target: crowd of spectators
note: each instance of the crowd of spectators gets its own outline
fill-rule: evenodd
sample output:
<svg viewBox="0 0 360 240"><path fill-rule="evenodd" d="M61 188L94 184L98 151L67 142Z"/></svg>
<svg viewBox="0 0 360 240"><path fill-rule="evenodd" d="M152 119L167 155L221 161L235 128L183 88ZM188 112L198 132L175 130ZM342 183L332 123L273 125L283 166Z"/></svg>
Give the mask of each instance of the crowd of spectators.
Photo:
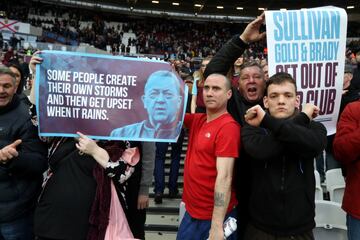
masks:
<svg viewBox="0 0 360 240"><path fill-rule="evenodd" d="M129 53L129 47L136 47L136 52L140 54L168 54L183 59L187 56L194 57L205 57L216 52L222 45L232 35L243 30L245 24L196 22L185 20L178 20L163 18L130 18L126 16L113 15L109 14L102 16L100 12L85 11L78 9L65 8L58 6L35 2L19 3L17 1L10 3L4 3L0 4L0 8L6 12L7 18L29 23L34 26L42 27L45 31L60 35L65 38L67 43L74 40L78 43L87 43L97 48L106 50L109 45L114 54L120 54ZM135 34L136 38L132 38L122 42L124 32L130 32ZM116 26L107 24L109 21L118 22ZM254 51L263 50L264 46L260 45ZM47 41L46 37L42 37L38 41ZM91 24L81 25L83 21Z"/></svg>
<svg viewBox="0 0 360 240"><path fill-rule="evenodd" d="M197 22L185 20L179 20L164 18L152 18L148 17L134 18L127 16L118 16L111 14L102 14L101 12L85 11L81 9L65 7L30 1L25 3L16 0L12 2L0 3L0 9L5 13L7 18L29 23L37 27L42 27L45 31L60 35L69 41L73 40L79 43L86 43L102 50L110 50L113 55L125 55L130 53L130 47L135 47L137 54L152 54L163 55L165 60L170 61L179 60L177 66L184 66L192 72L198 69L200 59L214 55L225 42L234 34L244 30L245 24L235 23L219 23ZM1 61L6 63L12 59L17 59L28 52L22 48L16 49L21 39L13 35L7 44L0 33L0 48L4 50L1 54ZM245 59L260 60L267 58L266 40L252 44L244 54ZM348 47L347 62L355 64L355 59L350 50L360 45L360 41L352 41ZM123 41L124 33L131 33L136 36ZM349 23L348 36L355 36L353 32ZM45 37L39 37L38 41L50 41ZM34 50L30 50L30 55Z"/></svg>
<svg viewBox="0 0 360 240"><path fill-rule="evenodd" d="M113 55L124 54L130 53L130 47L135 47L138 54L164 54L166 58L180 59L185 60L186 57L205 57L213 54L234 34L243 30L246 24L234 23L197 22L185 20L179 20L164 18L151 18L149 17L137 18L112 14L103 14L99 11L95 12L90 10L85 12L83 9L72 8L46 4L32 1L26 3L14 1L10 3L0 3L0 9L3 9L6 14L7 18L29 23L34 26L41 27L47 32L62 36L66 43L74 42L78 43L86 43L103 50L109 50L109 45ZM266 44L264 42L253 45L245 54L246 56L261 59L266 57ZM348 37L356 37L356 32L349 22L348 33ZM136 37L123 41L123 35L128 32L134 33ZM46 42L50 41L45 35L37 40ZM119 24L107 24L111 21Z"/></svg>

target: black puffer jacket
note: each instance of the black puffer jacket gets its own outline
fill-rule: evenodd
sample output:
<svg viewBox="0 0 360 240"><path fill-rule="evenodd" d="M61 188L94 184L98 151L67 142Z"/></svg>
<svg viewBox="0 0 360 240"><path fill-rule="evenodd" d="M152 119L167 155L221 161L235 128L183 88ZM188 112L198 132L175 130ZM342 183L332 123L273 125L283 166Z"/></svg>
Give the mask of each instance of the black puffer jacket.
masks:
<svg viewBox="0 0 360 240"><path fill-rule="evenodd" d="M0 164L0 223L8 222L23 216L33 210L41 187L42 179L42 173L46 170L47 164L46 156L47 154L47 148L40 140L38 136L37 129L32 123L28 107L15 95L11 103L5 107L0 109L0 149L10 144L16 140L21 138L22 142L17 148L19 156L11 160L6 164Z"/></svg>
<svg viewBox="0 0 360 240"><path fill-rule="evenodd" d="M321 123L310 121L308 117L303 113L299 113L294 118L288 119L276 119L267 114L265 116L260 127L254 127L247 125L243 127L241 132L242 142L244 149L251 157L252 173L252 188L249 204L250 220L257 228L276 235L285 236L300 234L309 231L315 227L314 217L315 215L315 196L314 157L318 155L326 146L326 129Z"/></svg>

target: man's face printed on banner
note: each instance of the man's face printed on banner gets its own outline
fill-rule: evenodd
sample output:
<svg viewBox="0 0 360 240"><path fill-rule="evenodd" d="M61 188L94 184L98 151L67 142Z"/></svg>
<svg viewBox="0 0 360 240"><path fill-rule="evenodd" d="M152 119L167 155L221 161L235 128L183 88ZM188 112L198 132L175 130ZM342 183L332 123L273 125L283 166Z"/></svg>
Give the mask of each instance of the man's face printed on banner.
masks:
<svg viewBox="0 0 360 240"><path fill-rule="evenodd" d="M157 71L150 76L145 86L145 92L142 98L144 106L148 113L148 118L153 127L157 127L160 125L168 125L173 123L177 120L178 112L181 106L180 86L178 80L174 74L170 72L166 71Z"/></svg>

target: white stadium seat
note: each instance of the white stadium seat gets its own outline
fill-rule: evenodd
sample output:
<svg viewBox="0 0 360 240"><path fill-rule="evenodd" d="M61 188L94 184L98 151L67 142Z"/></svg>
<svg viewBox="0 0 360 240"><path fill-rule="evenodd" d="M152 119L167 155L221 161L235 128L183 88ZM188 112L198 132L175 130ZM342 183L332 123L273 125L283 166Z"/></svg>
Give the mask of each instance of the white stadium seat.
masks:
<svg viewBox="0 0 360 240"><path fill-rule="evenodd" d="M314 172L315 176L316 183L315 190L315 199L318 200L323 200L323 190L321 186L320 177L319 172L315 170Z"/></svg>
<svg viewBox="0 0 360 240"><path fill-rule="evenodd" d="M341 208L340 204L335 202L320 200L315 200L315 212L316 216L315 217L316 227L313 232L314 232L314 236L316 240L347 240L346 214Z"/></svg>
<svg viewBox="0 0 360 240"><path fill-rule="evenodd" d="M342 176L342 172L340 168L336 168L338 169L333 169L326 171L326 186L327 190L329 193L330 197L330 201L341 203L343 198L344 193L345 185L344 177Z"/></svg>

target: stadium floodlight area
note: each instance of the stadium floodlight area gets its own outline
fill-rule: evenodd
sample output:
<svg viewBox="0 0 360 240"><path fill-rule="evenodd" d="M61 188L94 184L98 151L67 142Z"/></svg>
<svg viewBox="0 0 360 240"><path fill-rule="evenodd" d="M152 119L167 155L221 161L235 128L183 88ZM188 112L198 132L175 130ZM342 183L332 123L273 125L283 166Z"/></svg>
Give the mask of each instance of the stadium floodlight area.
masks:
<svg viewBox="0 0 360 240"><path fill-rule="evenodd" d="M107 4L73 0L45 0L41 1L51 4L61 4L67 6L79 7L86 8L96 8L105 10L110 11L114 11L119 12L125 14L134 14L150 16L158 17L161 16L166 16L175 18L184 19L195 21L222 21L220 22L229 21L241 23L247 23L252 21L255 17L238 16L224 15L219 15L205 14L197 13L196 15L188 13L177 12L167 11L153 10L143 9L131 7L124 7Z"/></svg>

